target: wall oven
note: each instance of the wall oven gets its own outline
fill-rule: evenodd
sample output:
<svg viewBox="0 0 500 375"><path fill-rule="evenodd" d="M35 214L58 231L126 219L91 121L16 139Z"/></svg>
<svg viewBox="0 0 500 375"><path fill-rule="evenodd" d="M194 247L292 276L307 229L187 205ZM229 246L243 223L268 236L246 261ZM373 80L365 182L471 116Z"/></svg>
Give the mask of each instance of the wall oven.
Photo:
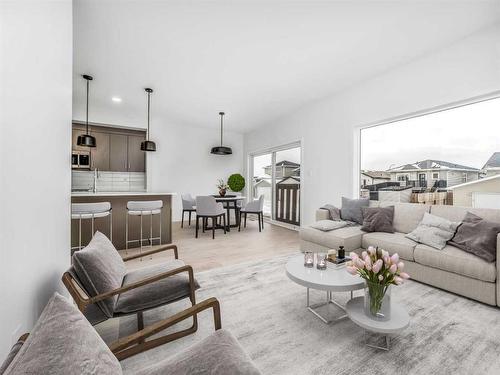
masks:
<svg viewBox="0 0 500 375"><path fill-rule="evenodd" d="M91 158L90 152L86 151L73 151L72 154L72 169L90 169L90 156Z"/></svg>

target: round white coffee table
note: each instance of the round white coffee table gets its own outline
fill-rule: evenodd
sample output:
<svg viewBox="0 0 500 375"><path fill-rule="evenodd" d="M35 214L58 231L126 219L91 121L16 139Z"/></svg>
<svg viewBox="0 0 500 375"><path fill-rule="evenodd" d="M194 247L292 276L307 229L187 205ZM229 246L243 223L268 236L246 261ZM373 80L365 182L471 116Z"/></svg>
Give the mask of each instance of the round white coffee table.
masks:
<svg viewBox="0 0 500 375"><path fill-rule="evenodd" d="M364 297L357 297L347 302L346 307L346 312L349 318L356 324L367 331L373 332L384 335L386 347L369 344L366 340L366 331L365 334L365 342L367 346L373 347L378 349L389 350L390 346L390 340L391 336L399 333L409 326L409 322L410 320L408 312L400 305L392 301L391 304L391 308L390 319L386 321L376 320L367 316L364 310Z"/></svg>
<svg viewBox="0 0 500 375"><path fill-rule="evenodd" d="M338 269L330 268L323 270L318 270L316 267L308 268L304 266L304 255L298 255L290 259L286 265L286 273L289 278L296 283L307 288L306 308L321 320L327 324L348 317L345 314L333 320L328 320L315 311L318 307L326 305L331 303L339 307L345 312L345 306L332 299L332 292L351 292L351 300L353 297L353 291L365 288L365 280L358 276L349 274L344 267ZM313 289L326 291L326 302L311 305L309 299L309 289Z"/></svg>

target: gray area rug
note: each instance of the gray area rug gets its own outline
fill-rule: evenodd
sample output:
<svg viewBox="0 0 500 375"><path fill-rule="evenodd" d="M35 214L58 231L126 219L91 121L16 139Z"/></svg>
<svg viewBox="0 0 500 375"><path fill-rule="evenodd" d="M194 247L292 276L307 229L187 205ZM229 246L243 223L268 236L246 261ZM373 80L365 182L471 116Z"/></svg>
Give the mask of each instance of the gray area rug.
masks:
<svg viewBox="0 0 500 375"><path fill-rule="evenodd" d="M401 334L393 339L391 350L387 352L366 347L363 340L363 330L347 319L332 325L326 325L305 309L305 289L289 280L285 274L284 267L288 257L278 257L270 260L210 270L196 275L202 287L197 293L198 301L214 296L221 302L223 328L231 331L264 374L500 374L500 310L420 283L410 281L392 290L392 298L406 306L411 317L410 326ZM209 335L213 330L212 311L207 311L199 316L199 331L195 334L122 361L125 373L132 373L137 369L162 360ZM131 333L136 329L136 317L126 317L105 322L96 327L106 341ZM185 301L145 313L145 325L189 306ZM312 291L312 302L325 300L325 292ZM348 293L333 295L337 300L347 301ZM339 314L333 305L324 313Z"/></svg>

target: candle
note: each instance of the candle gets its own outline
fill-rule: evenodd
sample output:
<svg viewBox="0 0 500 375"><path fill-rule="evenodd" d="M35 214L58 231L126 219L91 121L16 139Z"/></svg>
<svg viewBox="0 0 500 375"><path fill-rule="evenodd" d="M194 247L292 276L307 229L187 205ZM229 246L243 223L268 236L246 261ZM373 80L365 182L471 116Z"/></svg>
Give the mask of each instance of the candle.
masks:
<svg viewBox="0 0 500 375"><path fill-rule="evenodd" d="M326 264L326 254L324 253L318 253L317 256L317 261L316 265L317 269L322 270L326 269L327 265Z"/></svg>
<svg viewBox="0 0 500 375"><path fill-rule="evenodd" d="M304 255L304 266L309 268L313 267L314 263L314 254L311 252L305 252Z"/></svg>

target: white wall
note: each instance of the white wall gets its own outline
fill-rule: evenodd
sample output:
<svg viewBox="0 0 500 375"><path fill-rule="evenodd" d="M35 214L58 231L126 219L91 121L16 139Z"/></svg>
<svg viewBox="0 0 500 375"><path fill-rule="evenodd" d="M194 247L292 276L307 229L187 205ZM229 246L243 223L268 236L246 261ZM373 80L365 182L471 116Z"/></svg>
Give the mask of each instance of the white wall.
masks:
<svg viewBox="0 0 500 375"><path fill-rule="evenodd" d="M185 126L166 122L164 123L157 123L152 131L152 138L157 144L157 152L147 154L148 189L154 191L176 192L173 202L173 221L180 221L182 210L181 193L190 193L194 196L213 194L217 192L216 185L218 179L222 178L226 180L230 174L237 173L243 174L243 135L238 133L224 131L224 145L231 147L233 151L232 155L211 155L209 149L220 144L220 135L219 130Z"/></svg>
<svg viewBox="0 0 500 375"><path fill-rule="evenodd" d="M17 336L31 329L39 314L54 291L63 289L60 279L64 270L69 266L70 226L70 162L72 75L72 0L52 1L22 1L0 2L0 265L0 293L2 300L0 307L0 358L4 358L10 348L12 335Z"/></svg>
<svg viewBox="0 0 500 375"><path fill-rule="evenodd" d="M302 223L306 224L314 221L314 210L326 203L340 204L341 196L352 196L354 190L355 138L353 129L359 126L493 92L500 89L500 24L452 44L447 48L421 58L399 68L353 87L342 93L308 105L287 116L273 121L268 124L245 135L245 151L250 152L302 139L303 148L302 171L302 194L303 200Z"/></svg>

